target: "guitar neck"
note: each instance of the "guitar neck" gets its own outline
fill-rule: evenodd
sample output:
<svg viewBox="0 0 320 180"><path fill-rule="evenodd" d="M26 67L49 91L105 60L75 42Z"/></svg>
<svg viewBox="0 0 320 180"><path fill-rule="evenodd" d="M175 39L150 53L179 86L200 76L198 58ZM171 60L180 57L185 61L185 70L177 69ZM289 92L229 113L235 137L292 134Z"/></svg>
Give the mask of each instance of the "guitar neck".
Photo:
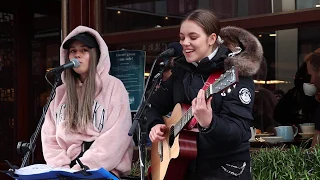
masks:
<svg viewBox="0 0 320 180"><path fill-rule="evenodd" d="M205 87L207 87L205 91L205 97L206 101L211 95L222 92L221 93L221 95L225 97L226 93L230 93L233 87L234 88L235 87L235 83L239 80L237 68L233 67L232 67L228 70L217 79L216 78L213 84L209 84L205 83ZM174 125L174 129L169 130L173 133L175 138L181 131L186 124L193 118L192 110L191 106L178 122Z"/></svg>
<svg viewBox="0 0 320 180"><path fill-rule="evenodd" d="M174 135L175 137L180 133L183 128L193 117L192 110L192 106L190 106L190 107L181 118L174 126ZM208 87L205 91L205 98L206 100L211 96L209 88Z"/></svg>

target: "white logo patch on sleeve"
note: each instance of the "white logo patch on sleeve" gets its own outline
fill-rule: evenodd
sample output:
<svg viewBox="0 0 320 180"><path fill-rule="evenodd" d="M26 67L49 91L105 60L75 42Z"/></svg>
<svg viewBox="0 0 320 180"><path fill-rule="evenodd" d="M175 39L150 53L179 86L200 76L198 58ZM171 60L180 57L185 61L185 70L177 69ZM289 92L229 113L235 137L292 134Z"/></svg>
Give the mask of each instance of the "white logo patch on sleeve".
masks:
<svg viewBox="0 0 320 180"><path fill-rule="evenodd" d="M250 91L246 88L241 88L239 92L239 97L242 103L245 104L249 104L251 101L251 95Z"/></svg>

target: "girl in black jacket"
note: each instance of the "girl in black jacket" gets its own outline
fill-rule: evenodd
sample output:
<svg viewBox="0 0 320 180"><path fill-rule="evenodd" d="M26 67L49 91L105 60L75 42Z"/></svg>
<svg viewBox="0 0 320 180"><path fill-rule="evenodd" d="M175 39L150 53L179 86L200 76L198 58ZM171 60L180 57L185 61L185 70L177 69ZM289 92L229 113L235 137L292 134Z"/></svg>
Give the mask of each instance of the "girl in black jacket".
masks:
<svg viewBox="0 0 320 180"><path fill-rule="evenodd" d="M191 179L251 179L250 167L249 140L251 136L250 129L250 123L253 119L252 112L254 97L254 83L251 77L259 68L263 53L262 48L259 42L252 34L245 30L234 27L225 27L220 30L220 26L218 18L211 12L207 10L197 10L193 12L182 21L180 29L180 43L183 48L183 56L176 58L171 77L165 82L161 86L153 95L150 100L151 106L146 113L149 136L154 146L157 142L165 140L164 133L168 131L168 127L164 123L162 117L170 112L177 103L192 104L192 113L198 122L198 127L199 131L197 139L196 177L187 176ZM239 71L239 81L236 86L230 93L214 95L206 101L204 93L201 89L211 73L229 69L232 66L236 66Z"/></svg>

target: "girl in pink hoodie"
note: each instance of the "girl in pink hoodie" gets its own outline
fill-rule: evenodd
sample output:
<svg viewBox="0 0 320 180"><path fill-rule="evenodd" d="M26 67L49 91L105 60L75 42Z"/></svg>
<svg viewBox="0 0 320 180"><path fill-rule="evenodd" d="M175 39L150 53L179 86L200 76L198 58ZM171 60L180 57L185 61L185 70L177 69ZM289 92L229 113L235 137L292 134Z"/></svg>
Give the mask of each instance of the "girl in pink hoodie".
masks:
<svg viewBox="0 0 320 180"><path fill-rule="evenodd" d="M65 38L60 49L60 64L64 64L75 58L79 60L80 64L79 68L67 69L62 74L62 80L63 84L56 89L56 97L51 103L46 115L41 134L43 152L44 158L47 164L53 167L62 167L80 170L80 165L76 163L75 159L79 158L82 163L92 169L102 167L120 177L129 173L131 169L132 153L133 148L131 137L127 135L132 123L129 103L128 94L122 82L109 74L110 66L108 47L97 31L87 27L82 26L78 26ZM90 147L83 147L90 143Z"/></svg>

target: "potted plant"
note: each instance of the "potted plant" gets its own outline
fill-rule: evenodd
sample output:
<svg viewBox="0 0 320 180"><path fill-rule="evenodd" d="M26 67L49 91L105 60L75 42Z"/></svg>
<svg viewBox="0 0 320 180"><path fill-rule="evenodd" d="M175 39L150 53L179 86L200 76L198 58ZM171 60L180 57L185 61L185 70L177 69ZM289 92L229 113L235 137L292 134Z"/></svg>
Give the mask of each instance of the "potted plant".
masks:
<svg viewBox="0 0 320 180"><path fill-rule="evenodd" d="M132 166L131 171L129 176L123 179L132 180L139 180L141 179L140 164L139 160L137 161L132 163ZM149 166L150 168L151 162L150 160L146 160L144 176L145 176L145 179L149 179L147 177L148 171Z"/></svg>
<svg viewBox="0 0 320 180"><path fill-rule="evenodd" d="M297 180L313 180L320 179L320 150L319 146L313 147L315 148L306 149L302 146L292 146L289 148L280 147L274 148L268 148L262 149L251 154L252 162L252 174L254 180L290 180L288 179Z"/></svg>
<svg viewBox="0 0 320 180"><path fill-rule="evenodd" d="M252 165L252 172L253 180L315 180L320 179L320 146L315 146L314 148L306 149L305 146L293 146L286 148L284 147L262 148L257 151L251 153ZM135 179L140 179L140 166L139 161L133 162L133 164L130 176L132 180ZM147 160L145 172L145 176L147 176L147 170L151 163Z"/></svg>

